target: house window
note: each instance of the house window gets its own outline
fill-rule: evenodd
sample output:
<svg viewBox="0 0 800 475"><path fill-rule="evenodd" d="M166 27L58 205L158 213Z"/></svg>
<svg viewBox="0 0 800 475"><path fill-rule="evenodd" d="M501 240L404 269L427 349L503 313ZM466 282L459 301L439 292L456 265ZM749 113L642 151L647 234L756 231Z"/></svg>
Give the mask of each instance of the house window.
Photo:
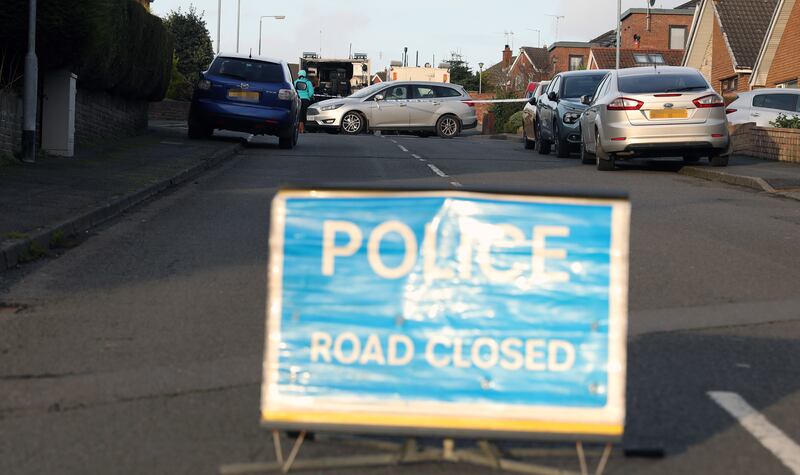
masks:
<svg viewBox="0 0 800 475"><path fill-rule="evenodd" d="M638 65L653 65L651 64L662 65L666 63L662 54L654 54L638 53L634 53L634 62Z"/></svg>
<svg viewBox="0 0 800 475"><path fill-rule="evenodd" d="M584 69L583 56L577 56L569 55L569 70L571 71L580 70Z"/></svg>
<svg viewBox="0 0 800 475"><path fill-rule="evenodd" d="M738 77L734 77L726 79L721 81L721 92L724 93L734 92L738 90Z"/></svg>
<svg viewBox="0 0 800 475"><path fill-rule="evenodd" d="M787 81L776 85L777 88L798 89L798 81L796 78L795 80Z"/></svg>
<svg viewBox="0 0 800 475"><path fill-rule="evenodd" d="M669 48L674 49L681 50L685 48L686 42L687 28L684 26L670 26L670 41Z"/></svg>

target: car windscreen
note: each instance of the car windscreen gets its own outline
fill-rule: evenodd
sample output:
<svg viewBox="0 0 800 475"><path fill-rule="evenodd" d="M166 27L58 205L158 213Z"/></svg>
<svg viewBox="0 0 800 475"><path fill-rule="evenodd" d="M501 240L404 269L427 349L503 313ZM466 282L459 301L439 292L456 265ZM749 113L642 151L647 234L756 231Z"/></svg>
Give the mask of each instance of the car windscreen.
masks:
<svg viewBox="0 0 800 475"><path fill-rule="evenodd" d="M623 77L619 77L618 82L618 88L620 92L632 94L655 93L683 92L700 91L707 89L708 85L703 76L698 73L690 72L662 74L656 73Z"/></svg>
<svg viewBox="0 0 800 475"><path fill-rule="evenodd" d="M250 82L273 83L281 83L285 82L283 66L280 64L248 59L218 57L214 62L209 69L210 74L228 77Z"/></svg>
<svg viewBox="0 0 800 475"><path fill-rule="evenodd" d="M386 86L385 84L380 83L378 84L372 85L361 90L349 96L351 98L364 98Z"/></svg>
<svg viewBox="0 0 800 475"><path fill-rule="evenodd" d="M564 76L561 98L579 98L584 95L593 96L599 84L605 76L605 72L604 74L588 75Z"/></svg>

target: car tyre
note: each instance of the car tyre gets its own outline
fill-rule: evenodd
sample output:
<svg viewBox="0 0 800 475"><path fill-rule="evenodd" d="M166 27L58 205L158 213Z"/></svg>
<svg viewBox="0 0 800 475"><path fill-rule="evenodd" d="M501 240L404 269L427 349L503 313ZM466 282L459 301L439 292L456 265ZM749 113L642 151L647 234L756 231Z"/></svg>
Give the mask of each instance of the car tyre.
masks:
<svg viewBox="0 0 800 475"><path fill-rule="evenodd" d="M568 141L561 139L560 129L557 122L555 122L553 127L554 133L554 139L555 151L558 158L568 158L570 155L569 148L570 146Z"/></svg>
<svg viewBox="0 0 800 475"><path fill-rule="evenodd" d="M596 144L595 148L596 166L599 171L615 171L615 161L612 155L605 153L600 140L599 133L595 133L595 140Z"/></svg>
<svg viewBox="0 0 800 475"><path fill-rule="evenodd" d="M523 128L523 136L524 148L528 150L530 150L535 149L536 143L534 140L530 140L527 135L527 133L524 127Z"/></svg>
<svg viewBox="0 0 800 475"><path fill-rule="evenodd" d="M366 124L366 120L364 116L358 112L352 111L354 112L348 112L342 117L341 132L347 135L359 135L365 130Z"/></svg>
<svg viewBox="0 0 800 475"><path fill-rule="evenodd" d="M590 165L595 163L596 159L594 155L588 152L586 147L585 142L582 141L580 148L580 153L581 163L586 165Z"/></svg>
<svg viewBox="0 0 800 475"><path fill-rule="evenodd" d="M535 146L537 152L541 155L549 155L551 147L551 143L542 137L541 131L540 127L537 127L537 134Z"/></svg>
<svg viewBox="0 0 800 475"><path fill-rule="evenodd" d="M188 139L207 139L213 135L213 128L200 119L192 116L189 117L188 124Z"/></svg>
<svg viewBox="0 0 800 475"><path fill-rule="evenodd" d="M298 141L299 128L295 126L279 135L279 149L293 149Z"/></svg>
<svg viewBox="0 0 800 475"><path fill-rule="evenodd" d="M436 127L437 135L441 138L448 139L456 137L460 134L461 128L461 124L459 119L452 115L444 115L437 120Z"/></svg>
<svg viewBox="0 0 800 475"><path fill-rule="evenodd" d="M729 162L729 156L725 155L725 156L716 153L709 156L709 160L712 167L726 167Z"/></svg>

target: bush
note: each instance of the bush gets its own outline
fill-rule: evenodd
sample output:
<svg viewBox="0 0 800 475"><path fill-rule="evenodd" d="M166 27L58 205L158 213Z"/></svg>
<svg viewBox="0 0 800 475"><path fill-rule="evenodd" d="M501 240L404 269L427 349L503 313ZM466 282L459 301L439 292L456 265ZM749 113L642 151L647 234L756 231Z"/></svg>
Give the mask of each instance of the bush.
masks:
<svg viewBox="0 0 800 475"><path fill-rule="evenodd" d="M775 120L770 122L770 125L777 128L800 129L800 116L794 114L792 117L788 117L784 114L780 113Z"/></svg>
<svg viewBox="0 0 800 475"><path fill-rule="evenodd" d="M524 107L524 102L513 102L509 103L494 103L491 110L495 116L495 123L504 128L512 116L516 113L521 111ZM501 91L497 93L496 99L508 99L517 98L517 96L512 92Z"/></svg>
<svg viewBox="0 0 800 475"><path fill-rule="evenodd" d="M169 99L186 101L190 100L193 93L193 86L178 70L178 60L176 55L173 60L171 79L166 95Z"/></svg>
<svg viewBox="0 0 800 475"><path fill-rule="evenodd" d="M132 0L39 0L37 7L37 52L40 72L67 67L78 75L79 84L86 89L103 90L126 97L153 100L160 100L166 92L170 79L171 60L173 53L173 40L158 17L151 15L139 4ZM17 69L21 67L27 48L28 0L4 0L0 15L0 51Z"/></svg>
<svg viewBox="0 0 800 475"><path fill-rule="evenodd" d="M523 124L523 112L521 111L516 112L509 118L504 127L505 133L516 133Z"/></svg>

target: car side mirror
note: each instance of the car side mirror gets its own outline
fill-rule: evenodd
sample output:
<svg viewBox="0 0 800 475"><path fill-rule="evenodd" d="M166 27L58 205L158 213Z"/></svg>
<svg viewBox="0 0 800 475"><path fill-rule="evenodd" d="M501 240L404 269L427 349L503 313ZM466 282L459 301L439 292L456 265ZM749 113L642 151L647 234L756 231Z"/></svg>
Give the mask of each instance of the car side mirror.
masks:
<svg viewBox="0 0 800 475"><path fill-rule="evenodd" d="M295 86L297 90L304 91L308 89L307 84L304 82L299 82Z"/></svg>
<svg viewBox="0 0 800 475"><path fill-rule="evenodd" d="M377 94L374 99L376 101L383 101L385 100L385 96L382 94Z"/></svg>
<svg viewBox="0 0 800 475"><path fill-rule="evenodd" d="M550 101L558 102L558 94L554 91L550 91L547 96Z"/></svg>
<svg viewBox="0 0 800 475"><path fill-rule="evenodd" d="M590 105L592 101L593 97L588 95L585 95L581 96L581 103L585 105Z"/></svg>
<svg viewBox="0 0 800 475"><path fill-rule="evenodd" d="M528 101L530 105L535 106L537 105L538 101L536 97L534 96L532 96Z"/></svg>

